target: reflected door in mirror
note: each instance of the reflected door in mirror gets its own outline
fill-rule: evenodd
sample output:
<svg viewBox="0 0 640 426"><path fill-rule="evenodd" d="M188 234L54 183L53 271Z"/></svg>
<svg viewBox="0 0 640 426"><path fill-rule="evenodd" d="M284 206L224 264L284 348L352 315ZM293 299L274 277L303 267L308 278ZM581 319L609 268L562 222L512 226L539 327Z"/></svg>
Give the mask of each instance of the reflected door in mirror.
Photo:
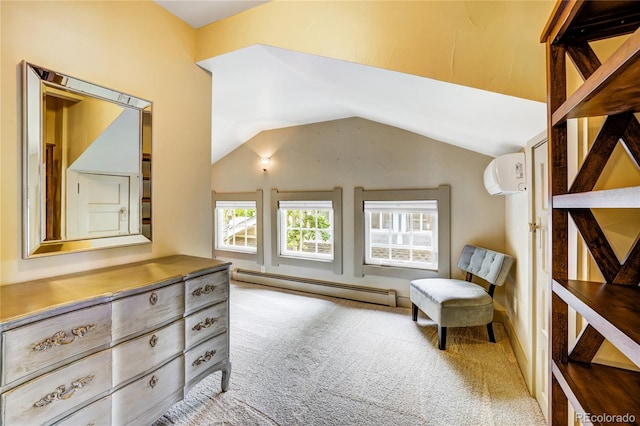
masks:
<svg viewBox="0 0 640 426"><path fill-rule="evenodd" d="M151 102L24 62L24 120L25 196L24 207L25 238L25 257L150 242L151 236Z"/></svg>

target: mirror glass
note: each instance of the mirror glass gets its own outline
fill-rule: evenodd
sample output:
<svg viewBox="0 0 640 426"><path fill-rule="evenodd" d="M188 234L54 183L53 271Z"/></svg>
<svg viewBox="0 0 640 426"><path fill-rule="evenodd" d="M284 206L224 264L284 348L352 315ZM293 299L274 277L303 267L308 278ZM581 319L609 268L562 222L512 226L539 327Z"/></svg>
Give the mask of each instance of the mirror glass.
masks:
<svg viewBox="0 0 640 426"><path fill-rule="evenodd" d="M127 245L151 242L151 102L75 78L61 73L23 62L24 186L23 224L24 228L24 258Z"/></svg>

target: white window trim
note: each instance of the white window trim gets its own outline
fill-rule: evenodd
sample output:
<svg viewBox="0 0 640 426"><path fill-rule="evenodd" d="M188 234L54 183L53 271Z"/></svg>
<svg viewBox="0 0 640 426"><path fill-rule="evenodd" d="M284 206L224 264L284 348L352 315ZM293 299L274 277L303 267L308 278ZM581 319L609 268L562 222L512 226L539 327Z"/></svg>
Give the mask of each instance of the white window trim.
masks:
<svg viewBox="0 0 640 426"><path fill-rule="evenodd" d="M450 278L450 186L442 185L435 189L368 190L359 187L354 189L354 275L361 277L365 275L377 275L409 279L437 277ZM438 247L438 270L419 269L408 267L373 265L365 263L365 220L364 201L407 201L409 200L436 200L438 212L438 227L437 231Z"/></svg>
<svg viewBox="0 0 640 426"><path fill-rule="evenodd" d="M280 255L285 257L305 259L329 262L333 261L334 255L334 240L333 235L334 213L333 202L328 200L318 201L287 201L283 200L279 201L278 210L280 216L278 219L281 225L286 221L286 212L293 210L302 211L306 210L323 211L328 211L331 225L330 234L331 235L330 242L332 249L330 254L317 253L317 246L315 253L311 253L289 250L287 246L288 235L287 230L279 233L280 242L279 243ZM316 233L320 228L313 228Z"/></svg>
<svg viewBox="0 0 640 426"><path fill-rule="evenodd" d="M271 217L272 235L271 242L272 264L276 266L283 264L287 265L308 267L333 271L336 274L342 274L342 188L336 188L332 191L280 192L274 188L271 193ZM333 259L308 258L300 255L293 256L286 254L281 254L280 248L284 241L280 231L280 203L290 206L303 206L307 203L318 202L331 202L333 209Z"/></svg>
<svg viewBox="0 0 640 426"><path fill-rule="evenodd" d="M243 200L239 201L223 200L213 200L215 230L218 231L221 224L222 219L219 215L219 209L250 209L255 210L255 215L253 219L256 223L256 229L257 227L257 204L255 201ZM255 240L256 238L256 246L251 246L229 245L223 243L224 235L216 231L216 237L214 240L214 246L215 250L229 251L254 254L257 253L257 242L258 236L256 231ZM248 236L247 231L249 228L245 226L244 232L245 244ZM237 229L235 223L233 226L234 230Z"/></svg>
<svg viewBox="0 0 640 426"><path fill-rule="evenodd" d="M213 257L234 258L246 260L253 260L259 265L264 265L263 230L263 190L257 190L256 192L246 193L220 193L212 192L213 229L213 244L212 251ZM217 248L217 237L216 233L217 227L216 208L217 202L255 202L256 214L256 239L256 252L242 251L236 249L232 250L225 249L225 247Z"/></svg>
<svg viewBox="0 0 640 426"><path fill-rule="evenodd" d="M365 264L369 265L386 266L392 266L406 268L413 268L423 270L437 270L438 260L438 235L437 204L436 200L380 201L370 201L364 201L365 259ZM377 244L377 246L393 249L406 249L413 251L417 249L430 250L435 253L435 262L423 262L412 260L374 259L371 255L371 248L376 244L367 240L367 236L376 233L383 235L394 234L385 228L378 231L372 231L370 221L370 213L378 214L389 213L394 215L401 214L436 214L431 229L425 230L409 230L405 232L410 239L417 235L424 234L431 234L431 246L397 245L390 242L386 244Z"/></svg>

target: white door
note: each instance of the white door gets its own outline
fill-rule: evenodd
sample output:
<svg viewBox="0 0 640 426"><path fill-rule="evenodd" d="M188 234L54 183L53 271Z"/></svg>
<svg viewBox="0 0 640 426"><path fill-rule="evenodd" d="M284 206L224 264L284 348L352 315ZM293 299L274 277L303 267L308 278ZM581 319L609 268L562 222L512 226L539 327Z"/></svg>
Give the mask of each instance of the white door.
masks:
<svg viewBox="0 0 640 426"><path fill-rule="evenodd" d="M547 416L548 405L549 371L549 355L548 351L549 341L548 317L550 296L549 280L550 274L548 253L548 216L549 212L548 199L549 190L548 183L548 145L546 141L533 148L533 164L534 206L533 216L535 223L533 243L535 246L532 251L534 257L533 263L535 306L534 310L535 336L535 373L534 377L535 383L535 396L542 409L543 413Z"/></svg>
<svg viewBox="0 0 640 426"><path fill-rule="evenodd" d="M92 174L80 173L78 177L78 233L77 238L89 238L120 235L129 233L129 177L123 176Z"/></svg>

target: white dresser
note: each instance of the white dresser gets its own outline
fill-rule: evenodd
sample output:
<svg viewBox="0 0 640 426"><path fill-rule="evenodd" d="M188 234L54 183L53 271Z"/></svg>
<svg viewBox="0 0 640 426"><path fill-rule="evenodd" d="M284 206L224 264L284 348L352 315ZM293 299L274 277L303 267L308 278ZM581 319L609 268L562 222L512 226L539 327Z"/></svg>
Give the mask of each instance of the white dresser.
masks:
<svg viewBox="0 0 640 426"><path fill-rule="evenodd" d="M229 356L229 263L189 256L171 256L164 258L22 283L0 286L0 324L2 357L0 363L0 424L5 426L48 424L81 425L118 425L151 423L176 402L181 400L195 383L213 372L222 371L222 390L227 391L231 367Z"/></svg>

